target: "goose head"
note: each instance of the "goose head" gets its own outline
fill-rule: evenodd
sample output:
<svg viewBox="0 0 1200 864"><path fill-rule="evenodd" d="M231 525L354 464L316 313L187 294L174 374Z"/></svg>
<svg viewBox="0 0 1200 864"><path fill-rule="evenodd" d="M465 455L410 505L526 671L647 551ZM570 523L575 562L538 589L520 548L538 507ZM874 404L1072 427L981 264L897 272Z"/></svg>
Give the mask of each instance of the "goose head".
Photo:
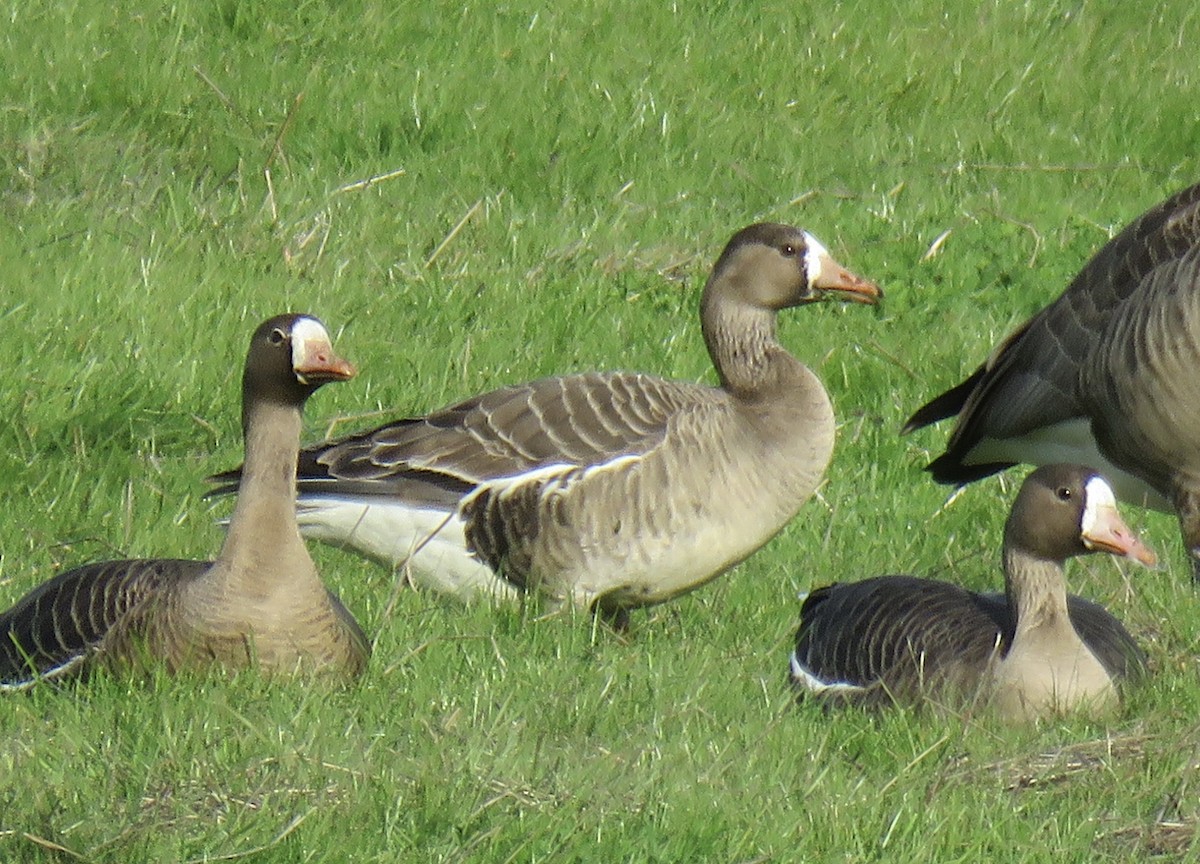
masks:
<svg viewBox="0 0 1200 864"><path fill-rule="evenodd" d="M1156 556L1123 521L1117 510L1114 494L1108 483L1092 470L1081 466L1060 464L1040 467L1027 477L1015 501L1005 529L1006 544L1023 550L1041 559L1060 563L1071 557L1097 552L1102 552L1130 558L1148 566L1155 564Z"/></svg>
<svg viewBox="0 0 1200 864"><path fill-rule="evenodd" d="M875 305L882 297L882 290L873 283L851 272L838 263L815 237L801 229L774 223L757 223L741 230L732 237L715 265L705 290L704 305L710 305L718 295L722 300L772 312L809 303L834 299Z"/></svg>
<svg viewBox="0 0 1200 864"><path fill-rule="evenodd" d="M355 368L335 352L326 328L318 319L307 315L287 314L270 318L261 324L252 336L243 379L244 392L247 397L291 405L302 405L313 392L327 382L348 380L356 374Z"/></svg>

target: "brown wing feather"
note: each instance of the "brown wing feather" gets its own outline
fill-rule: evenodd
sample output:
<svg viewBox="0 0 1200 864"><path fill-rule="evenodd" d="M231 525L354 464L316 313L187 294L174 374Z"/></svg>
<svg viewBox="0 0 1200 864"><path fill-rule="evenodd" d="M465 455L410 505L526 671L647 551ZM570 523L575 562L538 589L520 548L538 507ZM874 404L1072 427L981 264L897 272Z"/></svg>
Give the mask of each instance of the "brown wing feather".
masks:
<svg viewBox="0 0 1200 864"><path fill-rule="evenodd" d="M626 453L644 452L662 441L674 412L711 388L634 374L610 373L547 378L490 392L422 417L391 422L376 429L302 451L298 483L302 492L396 495L407 498L422 494L455 502L478 484L554 465L592 465Z"/></svg>
<svg viewBox="0 0 1200 864"><path fill-rule="evenodd" d="M797 635L796 658L815 675L826 681L838 681L875 688L877 695L906 698L944 686L949 680L960 684L981 679L997 646L1006 651L1008 637L988 606L979 604L972 593L948 583L905 576L884 576L853 583L832 585L812 592L801 609L802 622Z"/></svg>
<svg viewBox="0 0 1200 864"><path fill-rule="evenodd" d="M31 684L38 679L55 677L67 671L100 647L108 633L129 615L136 612L145 599L161 591L167 583L196 578L209 569L210 562L162 559L111 561L85 565L60 574L31 591L0 616L0 688L17 688Z"/></svg>

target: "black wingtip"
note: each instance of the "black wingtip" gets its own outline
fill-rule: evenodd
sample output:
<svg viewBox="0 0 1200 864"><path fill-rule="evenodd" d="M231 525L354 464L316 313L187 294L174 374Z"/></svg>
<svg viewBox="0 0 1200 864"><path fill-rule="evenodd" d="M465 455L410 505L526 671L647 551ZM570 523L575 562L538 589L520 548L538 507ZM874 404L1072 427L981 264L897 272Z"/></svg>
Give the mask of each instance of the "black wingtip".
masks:
<svg viewBox="0 0 1200 864"><path fill-rule="evenodd" d="M238 466L237 468L228 470L211 475L205 478L204 482L214 487L201 496L205 499L211 499L237 493L240 484L242 467Z"/></svg>
<svg viewBox="0 0 1200 864"><path fill-rule="evenodd" d="M982 367L959 384L937 396L916 410L909 418L901 429L901 435L906 435L921 428L960 414L986 370Z"/></svg>
<svg viewBox="0 0 1200 864"><path fill-rule="evenodd" d="M947 453L933 460L924 470L930 473L935 482L945 485L962 486L985 478L1014 466L1016 462L1000 462L981 464L963 464L957 456Z"/></svg>

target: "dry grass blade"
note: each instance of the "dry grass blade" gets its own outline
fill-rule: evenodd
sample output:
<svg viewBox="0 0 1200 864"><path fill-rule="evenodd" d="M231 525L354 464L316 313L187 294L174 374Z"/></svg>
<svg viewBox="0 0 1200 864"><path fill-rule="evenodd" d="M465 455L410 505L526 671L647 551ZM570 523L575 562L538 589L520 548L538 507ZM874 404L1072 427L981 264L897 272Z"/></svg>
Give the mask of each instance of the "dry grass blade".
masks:
<svg viewBox="0 0 1200 864"><path fill-rule="evenodd" d="M196 76L202 80L215 94L228 111L244 124L247 128L254 129L254 124L241 111L227 94L198 66L194 66L193 70Z"/></svg>
<svg viewBox="0 0 1200 864"><path fill-rule="evenodd" d="M466 224L482 207L485 199L479 198L458 221L425 262L424 269L429 269L442 253L457 236Z"/></svg>
<svg viewBox="0 0 1200 864"><path fill-rule="evenodd" d="M1006 215L1001 213L993 213L995 216L1003 221L1021 228L1030 234L1033 239L1034 247L1027 262L1027 266L1032 270L1035 266L1039 255L1044 245L1044 240L1042 235L1033 224Z"/></svg>
<svg viewBox="0 0 1200 864"><path fill-rule="evenodd" d="M872 351L892 364L903 372L910 378L914 380L920 380L920 376L898 357L896 353L888 350L875 339L867 341L866 345Z"/></svg>
<svg viewBox="0 0 1200 864"><path fill-rule="evenodd" d="M67 847L28 832L22 832L21 836L26 840L46 850L67 856L74 860L87 862L93 860Z"/></svg>
<svg viewBox="0 0 1200 864"><path fill-rule="evenodd" d="M947 733L939 738L911 760L894 775L880 790L878 794L882 797L891 788L898 783L900 779L938 750L952 738L951 734Z"/></svg>
<svg viewBox="0 0 1200 864"><path fill-rule="evenodd" d="M1097 771L1105 771L1116 761L1141 759L1146 756L1150 737L1140 732L1126 735L1112 736L1076 743L1053 749L997 761L981 766L964 766L952 773L949 778L970 782L984 774L999 776L1005 789L1011 791L1042 789L1068 782L1082 775Z"/></svg>
<svg viewBox="0 0 1200 864"><path fill-rule="evenodd" d="M385 173L374 175L365 179L351 182L338 187L331 193L330 197L350 192L369 188L383 182L399 177L403 176L407 173L404 168L400 168Z"/></svg>
<svg viewBox="0 0 1200 864"><path fill-rule="evenodd" d="M276 160L282 153L282 144L284 138L293 125L296 115L304 99L304 92L299 92L295 97L275 138L268 156L263 166L263 171L268 172Z"/></svg>
<svg viewBox="0 0 1200 864"><path fill-rule="evenodd" d="M1170 820L1157 820L1146 826L1130 826L1113 830L1100 835L1096 839L1096 845L1101 849L1111 849L1113 854L1125 860L1143 860L1147 857L1160 857L1174 859L1184 856L1193 846L1196 834L1196 819L1186 821Z"/></svg>
<svg viewBox="0 0 1200 864"><path fill-rule="evenodd" d="M952 233L953 229L946 229L938 235L920 259L922 262L930 260L939 254Z"/></svg>

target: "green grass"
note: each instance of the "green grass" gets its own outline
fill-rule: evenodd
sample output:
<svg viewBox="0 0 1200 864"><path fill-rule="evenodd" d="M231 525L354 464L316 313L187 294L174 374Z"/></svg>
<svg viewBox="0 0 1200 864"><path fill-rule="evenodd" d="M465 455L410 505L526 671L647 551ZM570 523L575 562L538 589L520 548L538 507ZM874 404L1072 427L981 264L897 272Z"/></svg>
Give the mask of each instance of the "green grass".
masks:
<svg viewBox="0 0 1200 864"><path fill-rule="evenodd" d="M1009 729L986 717L836 714L791 705L782 680L802 589L897 570L994 586L1001 526L1017 477L977 485L953 503L918 470L945 440L940 430L900 439L895 432L912 408L971 369L1012 326L1052 298L1111 232L1169 193L1200 178L1196 4L987 3L699 4L417 4L180 2L134 15L91 0L8 3L0 11L0 326L6 373L0 381L0 605L68 565L117 555L209 557L220 541L201 478L241 459L236 390L247 337L259 319L290 308L320 314L362 376L321 392L309 406L310 438L429 408L504 383L573 370L625 368L711 381L696 322L696 295L730 233L760 218L804 224L847 265L886 286L882 310L817 308L785 314L781 338L824 377L841 419L838 450L819 498L759 554L711 587L636 617L626 638L573 621L453 605L410 591L385 615L392 577L381 568L328 548L313 548L319 566L378 643L362 684L333 692L247 673L132 682L105 678L2 700L0 707L0 861L1088 861L1196 854L1200 614L1171 519L1128 511L1167 562L1155 573L1088 559L1070 570L1073 589L1107 603L1144 639L1158 673L1115 717Z"/></svg>

